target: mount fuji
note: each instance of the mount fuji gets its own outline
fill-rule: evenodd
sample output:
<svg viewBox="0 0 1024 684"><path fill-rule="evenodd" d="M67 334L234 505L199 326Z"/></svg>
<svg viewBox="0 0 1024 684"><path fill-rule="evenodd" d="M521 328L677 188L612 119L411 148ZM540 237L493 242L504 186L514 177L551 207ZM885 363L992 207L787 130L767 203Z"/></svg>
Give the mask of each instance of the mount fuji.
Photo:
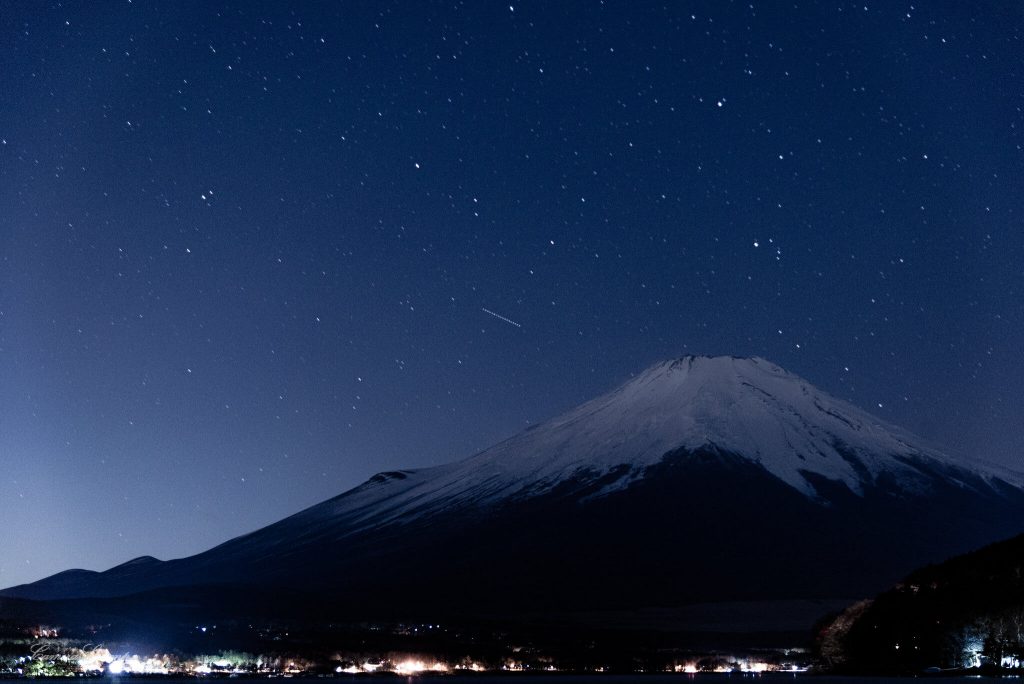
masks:
<svg viewBox="0 0 1024 684"><path fill-rule="evenodd" d="M361 615L400 614L494 615L674 609L695 604L846 599L874 594L915 568L1024 531L1024 475L950 455L844 401L834 398L761 358L687 357L654 365L611 392L463 460L437 467L385 472L336 497L192 557L163 561L144 556L103 572L72 570L0 592L0 596L38 600L103 599L226 586L233 590L300 589Z"/></svg>

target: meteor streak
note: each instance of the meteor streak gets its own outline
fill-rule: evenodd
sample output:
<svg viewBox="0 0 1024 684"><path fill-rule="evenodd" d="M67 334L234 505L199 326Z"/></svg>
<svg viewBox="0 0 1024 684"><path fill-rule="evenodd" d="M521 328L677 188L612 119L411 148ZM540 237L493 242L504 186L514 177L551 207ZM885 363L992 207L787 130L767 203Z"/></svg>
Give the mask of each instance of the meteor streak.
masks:
<svg viewBox="0 0 1024 684"><path fill-rule="evenodd" d="M510 319L496 313L486 308L482 308L482 311L505 322L510 324L518 328L522 327L520 324Z"/></svg>

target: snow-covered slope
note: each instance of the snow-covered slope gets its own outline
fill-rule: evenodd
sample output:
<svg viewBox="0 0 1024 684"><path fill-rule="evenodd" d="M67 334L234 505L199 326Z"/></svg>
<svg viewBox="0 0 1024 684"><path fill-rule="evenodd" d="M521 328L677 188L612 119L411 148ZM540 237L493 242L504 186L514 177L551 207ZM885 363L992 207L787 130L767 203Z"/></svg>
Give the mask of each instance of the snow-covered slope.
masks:
<svg viewBox="0 0 1024 684"><path fill-rule="evenodd" d="M1000 478L1020 485L1024 476L952 458L902 430L886 424L861 409L819 391L799 377L762 358L687 357L654 365L613 391L464 460L435 468L382 474L353 491L308 511L310 517L354 515L354 522L379 523L430 510L439 506L481 505L544 494L568 480L595 480L614 470L621 475L596 494L602 495L625 487L672 450L711 447L749 459L810 499L820 495L806 474L815 474L843 484L858 495L885 473L909 491L928 485L915 463L922 462L942 467L954 478L961 469L990 480Z"/></svg>

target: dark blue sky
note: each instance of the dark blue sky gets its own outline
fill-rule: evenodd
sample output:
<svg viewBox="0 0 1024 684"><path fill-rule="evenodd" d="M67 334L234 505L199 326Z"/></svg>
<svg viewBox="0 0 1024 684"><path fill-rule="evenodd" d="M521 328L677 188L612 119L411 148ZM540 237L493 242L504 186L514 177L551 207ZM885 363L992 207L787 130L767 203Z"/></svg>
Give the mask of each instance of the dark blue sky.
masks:
<svg viewBox="0 0 1024 684"><path fill-rule="evenodd" d="M1023 460L1024 219L1024 14L1017 3L669 3L621 2L163 3L127 1L12 5L0 14L3 54L0 82L0 518L3 529L0 587L76 566L103 568L144 553L166 558L196 552L343 491L378 470L435 464L463 456L593 396L658 360L687 353L762 355L829 391L956 451L1014 466Z"/></svg>

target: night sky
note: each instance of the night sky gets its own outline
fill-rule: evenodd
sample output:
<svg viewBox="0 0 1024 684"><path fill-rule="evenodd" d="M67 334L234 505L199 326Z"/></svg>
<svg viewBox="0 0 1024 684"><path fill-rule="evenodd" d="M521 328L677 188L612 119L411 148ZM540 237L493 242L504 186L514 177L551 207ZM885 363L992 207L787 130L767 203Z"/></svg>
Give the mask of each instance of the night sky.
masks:
<svg viewBox="0 0 1024 684"><path fill-rule="evenodd" d="M1024 449L1024 224L1024 11L1018 3L733 3L553 2L161 3L125 1L6 5L0 15L0 534L0 587L72 567L102 569L144 553L166 558L194 553L344 491L379 470L432 465L465 456L611 388L653 362L687 353L762 355L821 387L955 452L1018 466Z"/></svg>

